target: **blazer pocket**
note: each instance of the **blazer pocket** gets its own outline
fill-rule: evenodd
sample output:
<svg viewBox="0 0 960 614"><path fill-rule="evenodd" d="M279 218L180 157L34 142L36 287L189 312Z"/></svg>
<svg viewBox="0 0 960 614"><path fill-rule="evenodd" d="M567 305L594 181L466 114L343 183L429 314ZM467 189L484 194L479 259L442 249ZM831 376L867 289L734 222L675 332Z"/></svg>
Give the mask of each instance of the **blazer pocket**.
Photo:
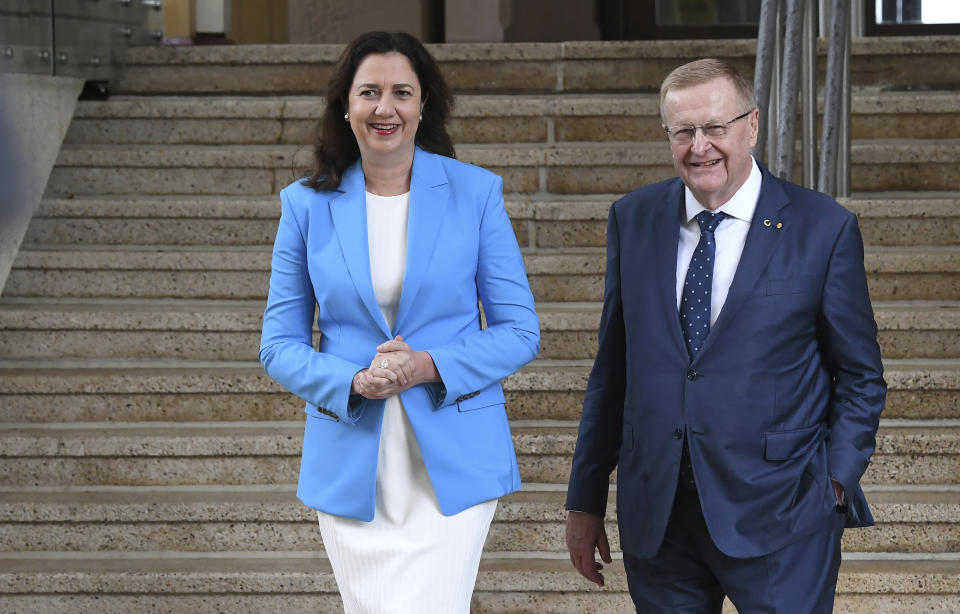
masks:
<svg viewBox="0 0 960 614"><path fill-rule="evenodd" d="M776 461L785 460L805 455L819 444L825 438L826 430L822 425L817 424L811 427L784 431L771 431L764 434L765 442L764 455L767 460Z"/></svg>
<svg viewBox="0 0 960 614"><path fill-rule="evenodd" d="M816 284L813 278L806 276L795 277L797 278L785 279L772 279L766 281L766 295L781 295L814 292Z"/></svg>

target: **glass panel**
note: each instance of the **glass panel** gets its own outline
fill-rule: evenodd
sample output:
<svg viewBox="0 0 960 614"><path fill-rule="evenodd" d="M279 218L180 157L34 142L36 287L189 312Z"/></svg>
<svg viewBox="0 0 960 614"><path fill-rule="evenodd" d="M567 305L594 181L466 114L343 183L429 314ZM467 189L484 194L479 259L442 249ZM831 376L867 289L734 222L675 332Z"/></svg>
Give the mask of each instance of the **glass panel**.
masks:
<svg viewBox="0 0 960 614"><path fill-rule="evenodd" d="M960 1L956 0L875 0L876 24L949 24L960 23Z"/></svg>
<svg viewBox="0 0 960 614"><path fill-rule="evenodd" d="M51 9L50 0L21 0L15 3L11 2L0 5L0 71L7 72L45 74L53 74L53 51Z"/></svg>
<svg viewBox="0 0 960 614"><path fill-rule="evenodd" d="M656 0L656 20L658 25L691 25L698 26L721 25L732 25L753 26L758 25L762 0Z"/></svg>

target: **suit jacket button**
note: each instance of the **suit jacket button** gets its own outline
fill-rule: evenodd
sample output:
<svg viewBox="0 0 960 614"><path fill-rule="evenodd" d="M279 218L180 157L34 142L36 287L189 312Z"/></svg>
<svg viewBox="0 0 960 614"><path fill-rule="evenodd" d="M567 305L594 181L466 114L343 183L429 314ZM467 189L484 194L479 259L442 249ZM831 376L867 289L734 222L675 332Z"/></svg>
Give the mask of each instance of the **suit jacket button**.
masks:
<svg viewBox="0 0 960 614"><path fill-rule="evenodd" d="M682 439L683 435L683 431L682 430L678 428L673 433L673 437L676 439Z"/></svg>
<svg viewBox="0 0 960 614"><path fill-rule="evenodd" d="M686 375L687 379L691 381L695 380L698 376L699 375L695 370L691 369L689 369Z"/></svg>

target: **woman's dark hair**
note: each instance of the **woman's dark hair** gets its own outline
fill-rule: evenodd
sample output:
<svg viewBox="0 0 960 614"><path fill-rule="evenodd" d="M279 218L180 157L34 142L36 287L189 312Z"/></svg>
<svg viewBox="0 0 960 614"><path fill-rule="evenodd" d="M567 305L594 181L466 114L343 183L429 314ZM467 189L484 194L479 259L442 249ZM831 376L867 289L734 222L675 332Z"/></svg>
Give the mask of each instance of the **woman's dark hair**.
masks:
<svg viewBox="0 0 960 614"><path fill-rule="evenodd" d="M442 76L434 59L419 41L411 35L403 32L378 32L364 33L351 42L343 52L328 83L326 95L327 99L325 110L317 126L314 146L312 175L302 183L320 192L339 188L344 171L359 158L360 154L356 139L348 122L343 119L347 111L349 91L358 67L368 55L395 52L403 54L409 61L420 83L423 98L426 102L415 138L415 144L428 151L454 158L454 147L444 125L453 104L453 97Z"/></svg>

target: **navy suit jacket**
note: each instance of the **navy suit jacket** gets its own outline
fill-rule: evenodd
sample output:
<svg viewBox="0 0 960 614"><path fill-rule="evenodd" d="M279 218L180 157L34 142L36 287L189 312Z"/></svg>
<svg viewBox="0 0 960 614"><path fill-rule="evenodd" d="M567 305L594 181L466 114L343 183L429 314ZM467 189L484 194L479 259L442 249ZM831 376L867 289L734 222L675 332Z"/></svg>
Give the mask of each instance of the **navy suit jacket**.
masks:
<svg viewBox="0 0 960 614"><path fill-rule="evenodd" d="M617 504L622 549L638 557L652 557L661 546L677 486L684 430L687 434L693 468L707 527L716 546L732 557L767 555L819 529L837 505L830 478L841 482L850 503L846 526L866 526L874 523L859 483L872 455L886 388L863 262L863 245L855 216L827 196L778 179L762 168L762 188L741 258L726 301L700 352L691 364L682 336L676 301L676 266L684 187L679 177L641 188L614 203L609 213L606 281L598 353L587 388L568 492L567 509L604 514L610 473L617 466Z"/></svg>

